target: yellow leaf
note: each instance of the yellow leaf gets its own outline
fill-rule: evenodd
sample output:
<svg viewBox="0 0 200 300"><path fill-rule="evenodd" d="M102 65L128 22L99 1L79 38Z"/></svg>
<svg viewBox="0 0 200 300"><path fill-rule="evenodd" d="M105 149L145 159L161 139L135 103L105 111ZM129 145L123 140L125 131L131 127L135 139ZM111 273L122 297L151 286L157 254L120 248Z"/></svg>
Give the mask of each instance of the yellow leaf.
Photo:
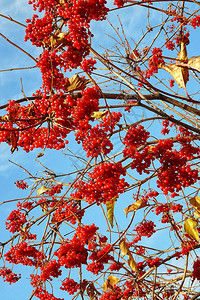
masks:
<svg viewBox="0 0 200 300"><path fill-rule="evenodd" d="M129 252L129 256L128 263L131 269L137 273L139 272L137 265L131 254Z"/></svg>
<svg viewBox="0 0 200 300"><path fill-rule="evenodd" d="M128 257L128 264L131 268L134 271L138 273L139 271L136 263L135 260L134 260L130 250L129 249L127 243L126 244L125 239L124 239L120 241L119 245L121 252L123 256L128 255L129 259Z"/></svg>
<svg viewBox="0 0 200 300"><path fill-rule="evenodd" d="M106 201L107 212L107 216L112 228L113 228L113 224L114 212L114 207L116 198L114 199L111 200L113 201Z"/></svg>
<svg viewBox="0 0 200 300"><path fill-rule="evenodd" d="M91 113L91 117L95 118L96 119L103 119L105 116L106 118L106 116L108 113L108 111L106 110L102 111L94 111Z"/></svg>
<svg viewBox="0 0 200 300"><path fill-rule="evenodd" d="M119 280L116 276L112 275L110 275L110 277L109 275L107 279L103 284L103 289L105 293L107 290L108 289L113 289L114 285L118 283L119 281Z"/></svg>
<svg viewBox="0 0 200 300"><path fill-rule="evenodd" d="M41 186L37 191L37 196L39 196L44 193L51 190L52 189L45 187L47 186L42 185L44 186Z"/></svg>
<svg viewBox="0 0 200 300"><path fill-rule="evenodd" d="M162 65L162 68L170 74L175 80L179 86L180 88L185 87L187 82L189 78L189 76L188 69L180 67L179 67L175 64L171 64L173 65Z"/></svg>
<svg viewBox="0 0 200 300"><path fill-rule="evenodd" d="M188 61L188 66L197 71L200 72L200 56L196 57L191 57Z"/></svg>
<svg viewBox="0 0 200 300"><path fill-rule="evenodd" d="M194 214L193 212L194 217L199 218L200 218L200 211L199 210L195 210Z"/></svg>
<svg viewBox="0 0 200 300"><path fill-rule="evenodd" d="M80 75L76 74L74 75L70 78L68 80L66 84L65 85L65 90L69 92L69 91L82 90L87 86L85 85L91 81L88 79L82 78L84 77L80 77L78 76Z"/></svg>
<svg viewBox="0 0 200 300"><path fill-rule="evenodd" d="M196 196L192 198L189 200L189 201L192 206L196 209L200 210L200 197Z"/></svg>
<svg viewBox="0 0 200 300"><path fill-rule="evenodd" d="M124 211L126 215L130 212L135 211L139 209L147 206L146 202L145 202L141 199L138 200L131 205L129 205L126 209L125 207Z"/></svg>
<svg viewBox="0 0 200 300"><path fill-rule="evenodd" d="M182 40L180 50L178 57L179 60L183 62L187 62L188 60L186 46L186 45Z"/></svg>
<svg viewBox="0 0 200 300"><path fill-rule="evenodd" d="M108 276L107 280L109 280L110 284L113 286L119 282L119 280L116 276L112 275Z"/></svg>
<svg viewBox="0 0 200 300"><path fill-rule="evenodd" d="M175 80L179 86L181 88L185 88L187 83L189 79L189 75L188 68L179 66L176 65L178 64L162 64L160 67L162 68L170 74ZM187 53L186 46L184 42L181 42L181 49L179 53L178 58L179 62L186 63L188 63Z"/></svg>
<svg viewBox="0 0 200 300"><path fill-rule="evenodd" d="M125 239L122 239L119 244L120 250L121 250L121 254L124 256L128 254L130 251L126 242L125 243Z"/></svg>
<svg viewBox="0 0 200 300"><path fill-rule="evenodd" d="M43 212L46 213L48 212L48 205L45 203L41 203L40 205L42 209Z"/></svg>
<svg viewBox="0 0 200 300"><path fill-rule="evenodd" d="M64 32L60 32L56 34L54 34L54 35L50 37L49 42L45 43L48 45L50 43L51 48L59 46L61 43L64 46L70 45L70 42L66 39L65 38L69 33Z"/></svg>
<svg viewBox="0 0 200 300"><path fill-rule="evenodd" d="M184 224L184 228L185 232L191 236L196 242L199 242L199 235L198 231L196 227L198 226L198 223L192 219L187 219Z"/></svg>

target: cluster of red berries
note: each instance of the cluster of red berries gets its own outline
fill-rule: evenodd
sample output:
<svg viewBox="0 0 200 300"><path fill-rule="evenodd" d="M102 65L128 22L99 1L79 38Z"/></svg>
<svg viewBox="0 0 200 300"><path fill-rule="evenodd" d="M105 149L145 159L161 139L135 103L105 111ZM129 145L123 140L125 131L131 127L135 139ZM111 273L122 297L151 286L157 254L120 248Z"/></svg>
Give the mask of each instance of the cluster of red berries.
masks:
<svg viewBox="0 0 200 300"><path fill-rule="evenodd" d="M70 296L71 295L78 291L80 288L80 284L79 284L72 279L68 278L66 278L62 283L62 285L60 289L68 292Z"/></svg>
<svg viewBox="0 0 200 300"><path fill-rule="evenodd" d="M200 15L195 15L195 17L193 17L190 21L190 25L195 29L197 29L195 28L200 26Z"/></svg>
<svg viewBox="0 0 200 300"><path fill-rule="evenodd" d="M43 260L45 257L43 253L39 251L33 246L29 245L25 242L21 242L23 243L20 243L15 246L11 247L11 249L3 256L5 256L5 260L9 262L9 263L18 264L20 263L27 266L37 266L37 267L41 265Z"/></svg>
<svg viewBox="0 0 200 300"><path fill-rule="evenodd" d="M92 254L88 258L94 262L88 264L87 266L87 270L97 275L99 272L104 270L105 266L109 261L113 261L114 259L114 257L109 253L114 250L113 249L112 245L108 244L99 249L93 250Z"/></svg>
<svg viewBox="0 0 200 300"><path fill-rule="evenodd" d="M122 299L123 295L123 294L120 288L119 287L115 287L112 291L107 291L98 299L101 300L118 300Z"/></svg>
<svg viewBox="0 0 200 300"><path fill-rule="evenodd" d="M200 259L197 259L194 263L193 265L192 278L193 281L196 279L200 281Z"/></svg>
<svg viewBox="0 0 200 300"><path fill-rule="evenodd" d="M10 283L8 284L11 284L16 282L22 277L20 276L22 275L13 273L11 269L6 268L2 268L1 270L0 268L0 276L2 276L4 280L5 281Z"/></svg>
<svg viewBox="0 0 200 300"><path fill-rule="evenodd" d="M108 10L105 0L101 1L97 0L89 1L85 2L84 0L71 1L70 3L56 0L46 1L34 0L29 2L35 10L39 10L39 12L44 12L40 19L38 15L33 15L32 20L27 20L28 26L27 25L25 40L31 40L32 44L41 47L46 48L39 58L38 65L40 68L43 78L43 88L49 92L51 88L60 89L64 89L64 80L63 73L59 71L63 67L65 72L68 69L80 67L85 71L91 72L94 67L94 60L85 58L89 53L89 48L87 47L91 33L89 29L91 20L104 20ZM64 23L60 28L60 22Z"/></svg>
<svg viewBox="0 0 200 300"><path fill-rule="evenodd" d="M125 157L129 156L127 157L133 158L137 150L137 148L145 144L148 138L150 133L144 129L145 128L141 125L137 126L132 126L132 127L128 129L128 131L123 141L123 144L126 146L124 150L123 151Z"/></svg>
<svg viewBox="0 0 200 300"><path fill-rule="evenodd" d="M156 232L155 230L155 226L156 226L153 221L146 221L146 220L142 222L137 226L135 227L134 231L138 232L137 233L137 237L134 239L133 240L131 244L138 243L136 242L140 241L143 236L149 237L148 238L152 236L152 234Z"/></svg>
<svg viewBox="0 0 200 300"><path fill-rule="evenodd" d="M34 294L34 296L41 300L64 300L63 298L59 298L55 297L52 293L50 293L44 289L42 288L37 288Z"/></svg>
<svg viewBox="0 0 200 300"><path fill-rule="evenodd" d="M156 48L156 46L152 51L152 56L149 60L149 67L147 71L145 73L145 78L149 79L154 73L158 73L158 69L159 65L163 64L164 62L163 58L162 57L162 50L160 48Z"/></svg>
<svg viewBox="0 0 200 300"><path fill-rule="evenodd" d="M87 264L87 259L88 253L84 246L84 243L78 239L76 238L71 239L73 240L68 240L62 245L59 248L54 254L55 255L58 257L58 261L61 266L65 266L65 268L70 268L79 267L83 264Z"/></svg>
<svg viewBox="0 0 200 300"><path fill-rule="evenodd" d="M93 127L89 130L88 131L84 130L81 128L77 134L77 139L78 141L82 141L83 148L87 153L87 157L97 157L102 154L105 155L109 154L113 148L113 144L110 140L110 136L109 136L112 132L115 126L119 121L121 117L121 113L119 113L113 112L113 113L103 119L101 123ZM85 131L85 134L83 134L83 131Z"/></svg>
<svg viewBox="0 0 200 300"><path fill-rule="evenodd" d="M8 222L4 223L6 224L6 229L13 233L18 232L22 230L24 224L27 222L26 217L24 213L21 213L19 209L15 210L13 210L10 214L7 219Z"/></svg>
<svg viewBox="0 0 200 300"><path fill-rule="evenodd" d="M23 190L28 188L29 187L27 183L22 180L14 182L19 189L23 189Z"/></svg>
<svg viewBox="0 0 200 300"><path fill-rule="evenodd" d="M116 200L120 194L124 192L126 187L128 187L128 183L126 182L124 178L120 179L120 175L125 176L127 171L122 167L121 163L101 163L94 168L92 173L88 173L88 176L92 179L87 183L83 181L80 181L75 184L76 191L71 196L79 199L86 199L89 203L96 202L98 206L101 202L106 203L106 201L112 201Z"/></svg>
<svg viewBox="0 0 200 300"><path fill-rule="evenodd" d="M84 210L81 210L80 212L79 206L79 202L77 201L70 201L70 202L62 200L57 204L57 200L51 199L53 200L49 203L49 207L54 207L56 204L56 209L52 216L51 222L54 223L59 223L64 221L72 224L76 224L77 220L81 220L84 214ZM43 200L42 202L46 204L49 202Z"/></svg>
<svg viewBox="0 0 200 300"><path fill-rule="evenodd" d="M41 273L40 278L41 281L52 280L51 276L52 277L57 278L62 274L62 271L60 269L61 265L57 262L55 261L57 260L52 260L50 261L44 266L39 269L41 269Z"/></svg>

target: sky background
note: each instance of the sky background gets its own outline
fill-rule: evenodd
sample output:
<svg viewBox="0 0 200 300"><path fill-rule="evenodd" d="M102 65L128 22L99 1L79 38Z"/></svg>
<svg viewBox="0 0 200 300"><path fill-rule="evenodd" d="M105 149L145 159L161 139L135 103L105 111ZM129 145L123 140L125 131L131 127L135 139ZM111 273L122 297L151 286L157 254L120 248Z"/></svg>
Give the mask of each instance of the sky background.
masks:
<svg viewBox="0 0 200 300"><path fill-rule="evenodd" d="M22 197L27 195L27 193L17 189L13 183L17 180L28 177L23 170L15 165L9 162L9 160L28 169L34 174L39 170L42 170L41 166L35 161L36 156L41 152L41 149L37 149L29 153L25 153L20 149L11 154L10 147L6 144L0 144L0 203L4 201ZM38 89L41 84L41 79L39 70L35 69L6 72L0 71L0 105L5 104L8 99L18 99L23 97L21 90L20 78L22 78L24 91L27 96L31 96L33 92ZM144 18L146 21L146 11L140 7L136 7L133 9L124 9L112 13L107 17L112 24L119 24L117 18L117 14L119 14L127 36L136 40L141 36L141 28L144 24ZM31 67L35 64L30 58L7 42L0 36L0 70L14 68ZM26 269L21 265L14 269L24 273L24 279L10 286L0 280L0 300L27 300L30 296L32 289L26 280ZM36 58L40 52L37 48L32 46L30 42L24 43L24 28L3 18L0 18L0 32L12 41L27 51ZM41 162L57 174L68 173L73 167L76 162L73 158L68 158L61 152L50 150L46 150ZM0 5L0 13L13 18L25 24L25 20L32 17L32 6L28 5L26 0L8 0ZM95 35L93 42L98 49L109 47L112 39L107 35L113 35L113 29L108 24L106 20L102 22L92 22L92 31ZM10 211L15 208L15 203L11 202L9 204L0 206L0 215L2 227L0 235L0 242L8 238L9 233L4 231L4 222ZM195 56L199 55L199 42L198 33L195 33L191 43L188 47L191 56ZM89 223L95 222L97 225L101 225L101 212L98 217L95 209L91 208ZM118 203L116 205L115 211L122 210L132 203L131 192L129 202L126 195L126 201ZM136 112L130 114L130 117L136 121L140 119L146 112L138 108ZM55 295L67 299L71 299L68 295L58 290ZM158 15L154 12L151 13L151 22L157 22ZM74 146L73 150L78 156L84 153L78 148ZM158 233L155 238L150 242L161 241L161 233ZM73 178L65 178L61 179L66 182L71 182ZM123 223L130 221L123 215L122 219ZM71 77L71 73L67 76ZM3 110L0 114L4 114ZM109 1L110 6L112 1Z"/></svg>

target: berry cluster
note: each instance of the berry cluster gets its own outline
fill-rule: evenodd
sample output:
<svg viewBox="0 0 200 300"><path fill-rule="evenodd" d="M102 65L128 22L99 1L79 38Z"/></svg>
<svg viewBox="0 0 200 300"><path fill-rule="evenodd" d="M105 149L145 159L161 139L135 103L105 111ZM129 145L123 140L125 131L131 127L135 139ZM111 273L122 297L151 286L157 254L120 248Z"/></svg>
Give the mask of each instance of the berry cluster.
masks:
<svg viewBox="0 0 200 300"><path fill-rule="evenodd" d="M194 263L193 265L192 278L193 281L196 279L200 281L200 259L197 259Z"/></svg>
<svg viewBox="0 0 200 300"><path fill-rule="evenodd" d="M41 252L39 251L33 246L28 245L26 242L21 242L23 243L20 243L15 246L11 247L11 249L3 256L5 256L5 260L9 262L10 263L18 264L20 263L27 266L37 266L37 267L41 265L43 260L45 257L45 255Z"/></svg>
<svg viewBox="0 0 200 300"><path fill-rule="evenodd" d="M27 183L22 180L14 182L19 189L23 189L23 190L28 188L29 187Z"/></svg>
<svg viewBox="0 0 200 300"><path fill-rule="evenodd" d="M22 214L19 209L17 210L13 210L10 214L7 219L8 222L6 222L6 229L13 233L17 232L22 230L24 224L27 222L26 217L23 212Z"/></svg>
<svg viewBox="0 0 200 300"><path fill-rule="evenodd" d="M156 46L152 51L152 56L149 60L149 67L147 71L145 73L145 78L149 79L154 73L158 73L158 68L163 62L164 64L164 61L162 57L162 50L160 48L156 48Z"/></svg>
<svg viewBox="0 0 200 300"><path fill-rule="evenodd" d="M0 268L0 276L1 276L5 279L3 280L10 283L8 284L11 284L17 282L21 277L21 275L13 273L11 269L6 268L2 268L1 270Z"/></svg>
<svg viewBox="0 0 200 300"><path fill-rule="evenodd" d="M133 126L130 128L129 129L123 141L123 144L126 146L123 152L125 157L127 156L131 158L133 158L136 152L137 148L145 144L149 136L149 132L145 130L143 126L141 125L137 126Z"/></svg>
<svg viewBox="0 0 200 300"><path fill-rule="evenodd" d="M133 240L131 244L137 243L137 242L141 240L142 236L144 236L148 237L148 238L152 236L152 234L156 232L155 230L155 226L156 226L153 221L146 221L146 220L142 222L133 230L137 232L137 237L134 239Z"/></svg>
<svg viewBox="0 0 200 300"><path fill-rule="evenodd" d="M108 244L107 245L102 248L101 248L98 250L93 250L92 254L88 258L94 262L88 264L87 266L87 270L97 275L100 271L104 270L105 264L107 264L109 260L113 261L114 257L109 253L114 250L113 249L112 245Z"/></svg>
<svg viewBox="0 0 200 300"><path fill-rule="evenodd" d="M70 296L71 295L74 294L76 292L77 292L78 289L80 289L80 285L72 279L68 278L66 278L62 283L62 285L60 289L68 292Z"/></svg>
<svg viewBox="0 0 200 300"><path fill-rule="evenodd" d="M80 181L75 184L76 192L71 195L73 197L86 199L89 203L96 202L98 206L101 202L106 203L106 201L112 201L117 198L120 194L124 192L126 187L129 185L126 183L124 178L120 179L120 175L125 176L126 170L122 167L121 163L101 163L94 168L92 173L88 173L88 175L91 179L88 184L83 181Z"/></svg>
<svg viewBox="0 0 200 300"><path fill-rule="evenodd" d="M50 277L58 278L62 273L60 269L61 266L60 265L56 260L52 260L44 266L40 268L41 270L40 280L42 281L46 281L48 278L48 280L52 280L52 278Z"/></svg>

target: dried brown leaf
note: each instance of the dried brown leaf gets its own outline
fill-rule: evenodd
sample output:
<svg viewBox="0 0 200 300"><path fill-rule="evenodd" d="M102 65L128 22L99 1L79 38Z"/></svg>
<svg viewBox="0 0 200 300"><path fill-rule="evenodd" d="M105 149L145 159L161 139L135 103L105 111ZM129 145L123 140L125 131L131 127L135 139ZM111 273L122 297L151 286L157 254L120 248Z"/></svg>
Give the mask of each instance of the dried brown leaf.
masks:
<svg viewBox="0 0 200 300"><path fill-rule="evenodd" d="M11 153L12 153L16 150L18 150L17 144L19 139L19 132L15 131L12 131L10 135L11 143Z"/></svg>
<svg viewBox="0 0 200 300"><path fill-rule="evenodd" d="M51 190L52 189L45 187L47 186L42 185L37 191L37 196L39 196L44 193Z"/></svg>
<svg viewBox="0 0 200 300"><path fill-rule="evenodd" d="M196 196L192 198L189 200L190 203L195 209L200 210L200 197Z"/></svg>
<svg viewBox="0 0 200 300"><path fill-rule="evenodd" d="M189 79L189 75L188 68L179 66L176 65L178 64L162 64L160 67L164 69L166 71L172 76L179 86L181 88L185 88L187 83ZM188 63L187 53L186 46L183 41L181 44L181 49L179 53L178 58L179 62L186 63Z"/></svg>
<svg viewBox="0 0 200 300"><path fill-rule="evenodd" d="M84 79L86 78L81 77L77 74L74 75L70 78L68 80L65 85L65 89L67 92L72 91L83 90L90 81L89 79Z"/></svg>
<svg viewBox="0 0 200 300"><path fill-rule="evenodd" d="M67 37L69 33L64 32L60 32L56 34L52 35L47 43L44 44L49 45L51 46L51 48L57 47L62 44L62 46L70 46L72 44L70 40L69 42L66 38Z"/></svg>
<svg viewBox="0 0 200 300"><path fill-rule="evenodd" d="M123 256L127 255L130 251L126 242L125 243L125 239L122 239L119 244L119 247L121 251L121 253Z"/></svg>
<svg viewBox="0 0 200 300"><path fill-rule="evenodd" d="M87 287L86 289L87 293L91 300L98 300L98 299L97 295L101 295L100 294L96 289L93 283L91 282L90 282Z"/></svg>
<svg viewBox="0 0 200 300"><path fill-rule="evenodd" d="M40 157L44 156L44 153L39 153L36 158L40 158Z"/></svg>
<svg viewBox="0 0 200 300"><path fill-rule="evenodd" d="M128 206L128 207L124 209L124 211L126 215L130 212L131 212L135 211L139 209L147 206L146 202L145 202L141 199L138 200L132 204Z"/></svg>
<svg viewBox="0 0 200 300"><path fill-rule="evenodd" d="M114 285L116 285L119 281L119 279L115 276L114 275L110 275L110 277L109 275L107 279L103 284L103 289L105 293L107 290L108 289L112 289L113 291Z"/></svg>
<svg viewBox="0 0 200 300"><path fill-rule="evenodd" d="M114 199L111 200L113 201L106 201L107 215L107 216L112 228L113 228L113 223L114 213L114 209L116 198Z"/></svg>
<svg viewBox="0 0 200 300"><path fill-rule="evenodd" d="M200 72L200 56L196 57L191 57L188 61L188 66L197 71Z"/></svg>
<svg viewBox="0 0 200 300"><path fill-rule="evenodd" d="M133 256L129 253L128 265L129 265L131 269L137 273L139 272L137 265L134 259L133 260Z"/></svg>

